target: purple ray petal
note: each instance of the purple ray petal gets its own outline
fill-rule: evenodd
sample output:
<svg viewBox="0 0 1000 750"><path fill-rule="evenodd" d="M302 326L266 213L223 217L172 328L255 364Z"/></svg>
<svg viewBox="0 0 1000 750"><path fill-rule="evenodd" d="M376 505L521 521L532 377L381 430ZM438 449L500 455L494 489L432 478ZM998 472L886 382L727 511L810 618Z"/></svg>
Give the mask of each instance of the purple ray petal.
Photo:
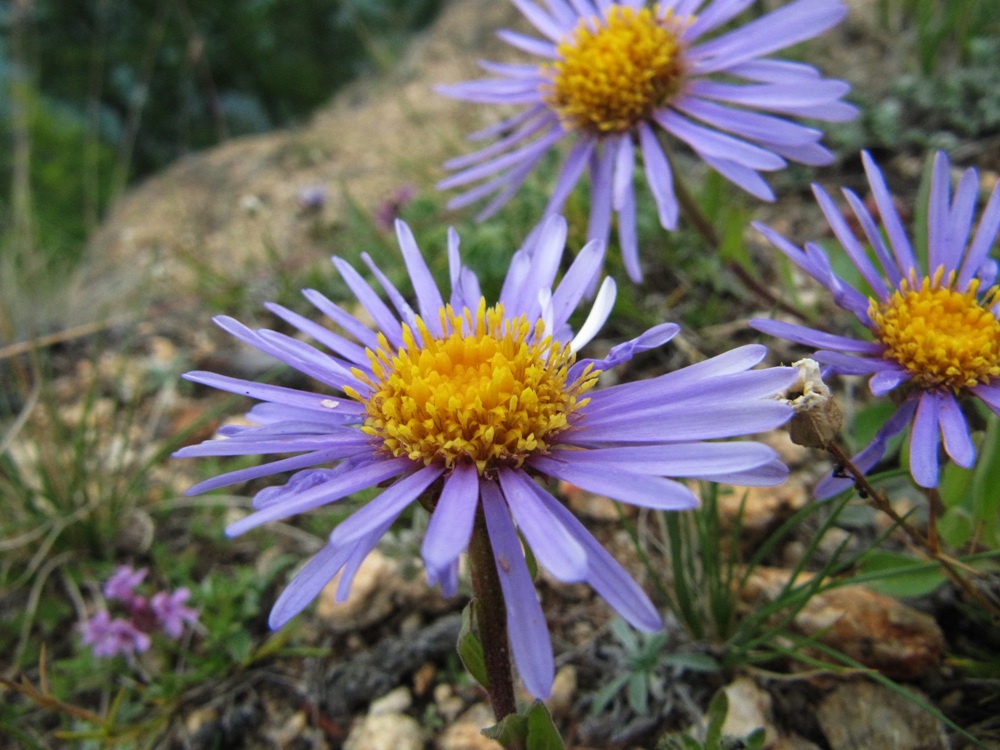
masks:
<svg viewBox="0 0 1000 750"><path fill-rule="evenodd" d="M301 493L296 497L278 505L273 505L249 515L227 527L226 532L227 536L234 537L268 522L288 517L338 500L392 478L412 468L414 463L406 458L384 459L362 466L341 475L335 480Z"/></svg>
<svg viewBox="0 0 1000 750"><path fill-rule="evenodd" d="M940 397L940 406L938 415L942 438L946 452L956 464L964 468L971 468L975 462L976 450L969 433L969 427L959 405L951 393L943 393Z"/></svg>
<svg viewBox="0 0 1000 750"><path fill-rule="evenodd" d="M222 474L194 485L184 493L188 496L197 495L208 491L243 482L288 471L293 471L307 467L330 463L337 460L338 451L316 451L311 453L304 454Z"/></svg>
<svg viewBox="0 0 1000 750"><path fill-rule="evenodd" d="M269 618L269 627L273 630L279 629L300 612L317 596L329 582L344 566L352 550L354 545L338 547L327 545L309 560L286 587L279 597L271 611Z"/></svg>
<svg viewBox="0 0 1000 750"><path fill-rule="evenodd" d="M940 399L936 394L926 392L920 395L911 431L909 457L911 474L918 485L927 488L937 487L939 468L938 452Z"/></svg>
<svg viewBox="0 0 1000 750"><path fill-rule="evenodd" d="M692 57L701 61L692 68L695 74L718 71L751 59L763 56L814 37L838 23L847 14L847 7L836 0L798 0L745 25L739 27L691 50Z"/></svg>
<svg viewBox="0 0 1000 750"><path fill-rule="evenodd" d="M793 146L801 146L813 144L822 137L822 131L777 117L732 108L709 101L688 96L678 97L673 106L686 114L699 119L714 127L726 130L749 140L771 144L778 143Z"/></svg>
<svg viewBox="0 0 1000 750"><path fill-rule="evenodd" d="M441 495L429 521L422 546L422 556L426 565L429 584L438 581L467 547L471 533L479 496L479 477L474 465L459 463L445 479Z"/></svg>
<svg viewBox="0 0 1000 750"><path fill-rule="evenodd" d="M614 154L614 162L612 184L612 206L617 211L621 211L628 195L632 190L632 182L635 160L634 150L631 135L627 134L607 143L605 147L610 149Z"/></svg>
<svg viewBox="0 0 1000 750"><path fill-rule="evenodd" d="M357 413L355 409L356 402L338 397L333 398L320 394L285 387L264 384L203 371L192 371L181 375L185 379L225 391L264 401L295 406L318 411L330 411L351 406L351 413Z"/></svg>
<svg viewBox="0 0 1000 750"><path fill-rule="evenodd" d="M420 469L398 480L376 497L339 524L330 535L330 543L335 545L344 544L359 539L381 525L390 523L433 482L443 473L443 467L433 464Z"/></svg>
<svg viewBox="0 0 1000 750"><path fill-rule="evenodd" d="M773 429L785 423L792 415L791 407L776 401L752 401L723 404L708 410L704 404L688 403L656 411L655 419L609 420L604 424L595 427L586 421L566 439L577 445L593 445L611 443L636 443L663 442L667 440L685 441L739 436ZM669 430L665 426L666 422L661 420L669 420Z"/></svg>
<svg viewBox="0 0 1000 750"><path fill-rule="evenodd" d="M852 375L865 375L887 370L895 371L899 367L895 363L879 358L878 359L858 357L827 350L821 350L814 353L813 358L820 363L828 365L834 368L837 374Z"/></svg>
<svg viewBox="0 0 1000 750"><path fill-rule="evenodd" d="M596 140L589 137L582 137L574 144L566 158L544 213L546 215L559 211L576 184L595 148Z"/></svg>
<svg viewBox="0 0 1000 750"><path fill-rule="evenodd" d="M393 523L390 521L376 528L358 539L341 573L335 594L335 602L342 603L347 599L354 579L362 564Z"/></svg>
<svg viewBox="0 0 1000 750"><path fill-rule="evenodd" d="M871 290L883 301L888 299L889 292L884 281L875 269L868 257L867 253L857 240L852 230L848 225L840 208L836 206L828 194L818 185L813 184L813 193L830 226L842 247Z"/></svg>
<svg viewBox="0 0 1000 750"><path fill-rule="evenodd" d="M740 164L725 159L703 156L704 161L730 181L761 200L768 201L774 201L774 193L764 179L755 171Z"/></svg>
<svg viewBox="0 0 1000 750"><path fill-rule="evenodd" d="M590 214L587 231L587 238L600 240L606 242L609 237L612 212L613 192L613 170L615 153L612 149L604 147L599 154L592 154L590 161L591 205Z"/></svg>
<svg viewBox="0 0 1000 750"><path fill-rule="evenodd" d="M974 215L979 189L979 179L975 169L968 169L963 173L955 194L954 200L948 220L947 235L944 263L948 269L958 269L963 259L963 254L967 245Z"/></svg>
<svg viewBox="0 0 1000 750"><path fill-rule="evenodd" d="M757 468L720 474L701 474L694 478L706 481L746 487L760 486L765 487L775 486L784 483L790 474L788 467L777 459Z"/></svg>
<svg viewBox="0 0 1000 750"><path fill-rule="evenodd" d="M425 262L411 230L405 222L397 219L395 223L395 229L406 267L416 295L421 316L429 331L436 336L442 335L439 313L444 307L443 299L430 271Z"/></svg>
<svg viewBox="0 0 1000 750"><path fill-rule="evenodd" d="M655 120L666 130L687 144L702 157L711 157L739 164L746 168L756 170L775 170L785 166L785 161L771 152L747 142L698 125L670 110L657 110L653 115Z"/></svg>
<svg viewBox="0 0 1000 750"><path fill-rule="evenodd" d="M661 445L590 449L585 451L555 450L549 454L553 460L580 461L615 465L627 471L670 477L691 477L703 475L733 472L756 468L769 463L778 456L773 449L761 443L750 442L712 443L696 441Z"/></svg>
<svg viewBox="0 0 1000 750"><path fill-rule="evenodd" d="M558 43L564 34L564 30L561 24L556 21L545 11L529 0L510 0L535 28L554 42Z"/></svg>
<svg viewBox="0 0 1000 750"><path fill-rule="evenodd" d="M540 455L531 456L527 463L539 472L567 481L586 490L634 505L665 510L681 510L696 507L698 503L697 499L687 487L680 483L668 479L629 472L611 464L591 464L585 459L586 452L580 451L579 457L567 455L575 452L566 452L560 460Z"/></svg>
<svg viewBox="0 0 1000 750"><path fill-rule="evenodd" d="M651 128L644 122L639 122L638 130L646 178L655 201L661 226L668 230L676 230L679 208L673 186L672 169Z"/></svg>
<svg viewBox="0 0 1000 750"><path fill-rule="evenodd" d="M618 209L618 221L619 241L623 262L626 272L631 280L638 284L642 282L643 276L639 259L635 196L631 183L628 183L622 204Z"/></svg>
<svg viewBox="0 0 1000 750"><path fill-rule="evenodd" d="M543 57L554 59L558 58L557 46L549 42L545 42L541 40L513 31L506 29L497 30L497 36L502 40L516 48L529 53Z"/></svg>
<svg viewBox="0 0 1000 750"><path fill-rule="evenodd" d="M592 240L581 249L568 270L553 293L552 301L553 311L553 323L556 330L562 328L576 309L590 284L600 271L605 255L605 243L598 240Z"/></svg>
<svg viewBox="0 0 1000 750"><path fill-rule="evenodd" d="M910 271L917 268L916 260L910 243L902 224L880 170L867 151L862 151L862 159L867 178L877 205L881 219L889 240L890 246L897 261L901 274L904 278L909 276Z"/></svg>
<svg viewBox="0 0 1000 750"><path fill-rule="evenodd" d="M513 470L501 467L499 477L501 489L518 527L542 566L560 581L571 583L585 580L587 571L587 557L584 550L564 527L538 499L532 487L535 483L521 470Z"/></svg>
<svg viewBox="0 0 1000 750"><path fill-rule="evenodd" d="M335 353L356 364L367 365L367 360L364 348L331 331L327 328L307 319L300 315L280 305L273 303L265 303L265 307L279 317L325 346Z"/></svg>
<svg viewBox="0 0 1000 750"><path fill-rule="evenodd" d="M912 377L908 370L900 366L898 369L885 369L875 373L869 381L869 387L873 395L878 396L884 395L898 386L903 383L909 381Z"/></svg>
<svg viewBox="0 0 1000 750"><path fill-rule="evenodd" d="M546 622L533 585L522 550L507 507L498 487L493 482L484 482L482 486L482 503L507 612L507 624L515 663L528 691L535 697L543 699L550 695L554 674L553 654Z"/></svg>
<svg viewBox="0 0 1000 750"><path fill-rule="evenodd" d="M340 258L334 257L333 262L341 277L364 308L371 316L375 323L376 328L395 346L402 344L401 324L388 307L354 268Z"/></svg>
<svg viewBox="0 0 1000 750"><path fill-rule="evenodd" d="M832 334L803 326L782 321L756 318L750 320L748 324L751 328L773 336L808 346L827 349L833 349L838 351L879 356L884 349L884 345L878 343Z"/></svg>
<svg viewBox="0 0 1000 750"><path fill-rule="evenodd" d="M970 390L977 396L995 413L1000 415L1000 386L996 385L977 385Z"/></svg>
<svg viewBox="0 0 1000 750"><path fill-rule="evenodd" d="M950 205L951 181L948 159L940 150L935 156L932 175L927 220L928 274L933 276L937 268L945 264L947 259L948 231L948 214Z"/></svg>
<svg viewBox="0 0 1000 750"><path fill-rule="evenodd" d="M1000 184L993 191L981 217L972 242L965 257L957 283L958 289L964 289L975 275L987 257L996 240L1000 227Z"/></svg>
<svg viewBox="0 0 1000 750"><path fill-rule="evenodd" d="M648 632L659 630L662 626L662 621L657 611L643 591L621 566L597 541L586 528L562 503L538 486L534 485L537 498L564 526L586 552L588 563L588 583L625 619L636 628Z"/></svg>
<svg viewBox="0 0 1000 750"><path fill-rule="evenodd" d="M306 289L303 294L317 309L328 317L335 323L340 326L363 345L368 348L374 349L378 347L377 335L364 324L338 306L316 290Z"/></svg>
<svg viewBox="0 0 1000 750"><path fill-rule="evenodd" d="M753 4L754 0L718 0L711 4L702 12L698 14L693 24L685 30L684 39L689 42L721 26L735 17L749 6Z"/></svg>

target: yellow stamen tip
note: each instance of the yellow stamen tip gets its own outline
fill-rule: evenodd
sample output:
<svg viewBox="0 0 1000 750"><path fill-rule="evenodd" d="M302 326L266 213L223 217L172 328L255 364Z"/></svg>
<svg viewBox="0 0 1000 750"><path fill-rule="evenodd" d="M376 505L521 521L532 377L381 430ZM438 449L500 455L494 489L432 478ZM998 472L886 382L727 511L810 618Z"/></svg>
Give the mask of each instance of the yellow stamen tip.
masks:
<svg viewBox="0 0 1000 750"><path fill-rule="evenodd" d="M977 294L979 284L974 279L965 291L954 290L954 271L945 279L944 270L941 266L930 276L918 281L915 276L903 281L899 289L885 304L871 299L869 313L877 338L887 347L883 357L896 361L910 372L916 384L925 389L947 389L956 393L963 389L986 383L1000 376L1000 322L991 310L1000 298L1000 287L994 286L980 298Z"/></svg>
<svg viewBox="0 0 1000 750"><path fill-rule="evenodd" d="M648 8L637 9L616 4L608 13L602 23L593 18L582 18L576 28L558 47L559 59L543 68L549 80L541 87L544 98L567 126L601 135L628 131L677 93L684 73L679 37L690 18L680 21L668 11L665 15Z"/></svg>
<svg viewBox="0 0 1000 750"><path fill-rule="evenodd" d="M506 320L502 304L489 308L481 298L477 310L455 311L449 304L440 315L446 335L435 339L418 317L416 325L421 344L404 328L404 344L394 353L383 339L384 348L367 352L373 371L372 377L355 374L373 390L367 400L348 393L366 405L367 416L362 430L380 442L385 452L429 464L438 460L451 469L459 460L473 462L481 475L502 465L520 466L528 456L549 450L587 400L579 398L596 383L598 371L589 370L571 383L568 371L576 359L569 348L545 336L542 324L532 326L525 316Z"/></svg>

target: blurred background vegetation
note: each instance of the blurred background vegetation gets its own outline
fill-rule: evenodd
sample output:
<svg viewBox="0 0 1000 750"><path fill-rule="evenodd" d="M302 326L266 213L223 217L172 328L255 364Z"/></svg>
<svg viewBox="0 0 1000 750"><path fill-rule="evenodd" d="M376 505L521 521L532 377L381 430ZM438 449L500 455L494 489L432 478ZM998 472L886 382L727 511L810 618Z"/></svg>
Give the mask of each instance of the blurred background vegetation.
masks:
<svg viewBox="0 0 1000 750"><path fill-rule="evenodd" d="M65 268L78 259L89 231L99 222L111 199L124 187L185 154L239 136L300 123L358 73L390 66L411 33L432 21L443 0L95 0L13 0L0 6L0 165L0 255L11 253L11 244L29 241L49 262Z"/></svg>

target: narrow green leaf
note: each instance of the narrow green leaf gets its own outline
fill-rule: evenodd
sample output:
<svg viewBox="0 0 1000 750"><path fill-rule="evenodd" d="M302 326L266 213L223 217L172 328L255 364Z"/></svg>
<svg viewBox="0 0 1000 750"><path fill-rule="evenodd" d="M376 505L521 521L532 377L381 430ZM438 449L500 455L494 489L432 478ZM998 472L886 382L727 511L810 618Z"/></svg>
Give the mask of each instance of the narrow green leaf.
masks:
<svg viewBox="0 0 1000 750"><path fill-rule="evenodd" d="M458 654L463 664L472 677L483 687L487 689L487 676L482 645L477 636L474 625L474 611L475 599L468 603L463 611L461 627L457 643Z"/></svg>
<svg viewBox="0 0 1000 750"><path fill-rule="evenodd" d="M591 702L590 713L595 716L599 715L624 686L628 682L629 674L621 674L595 692Z"/></svg>
<svg viewBox="0 0 1000 750"><path fill-rule="evenodd" d="M861 559L860 568L862 574L885 574L881 580L869 578L866 585L877 591L899 597L911 597L925 595L935 590L947 580L938 567L928 569L925 562L901 553L874 550L869 552Z"/></svg>
<svg viewBox="0 0 1000 750"><path fill-rule="evenodd" d="M721 742L722 736L722 729L728 710L728 697L724 689L718 691L712 699L709 706L707 715L708 721L705 744L706 748L717 748Z"/></svg>
<svg viewBox="0 0 1000 750"><path fill-rule="evenodd" d="M708 654L695 652L691 653L673 653L662 656L661 661L668 665L685 669L691 671L709 673L721 671L722 667L718 660Z"/></svg>

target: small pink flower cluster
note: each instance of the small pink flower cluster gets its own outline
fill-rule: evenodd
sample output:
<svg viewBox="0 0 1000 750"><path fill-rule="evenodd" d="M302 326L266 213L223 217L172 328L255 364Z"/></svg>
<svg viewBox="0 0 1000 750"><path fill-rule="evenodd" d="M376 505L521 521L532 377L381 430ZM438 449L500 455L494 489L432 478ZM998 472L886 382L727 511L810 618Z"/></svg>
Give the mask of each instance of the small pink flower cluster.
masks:
<svg viewBox="0 0 1000 750"><path fill-rule="evenodd" d="M135 587L143 581L148 572L146 568L135 571L129 566L122 566L104 583L103 592L107 599L121 602L127 610L127 617L112 618L106 609L99 611L82 625L83 643L91 646L95 657L110 658L118 654L131 655L147 651L151 644L150 634L159 630L174 640L182 635L185 623L193 625L199 620L197 611L184 605L191 595L187 588L181 588L172 593L162 591L155 594L149 599L134 592Z"/></svg>

